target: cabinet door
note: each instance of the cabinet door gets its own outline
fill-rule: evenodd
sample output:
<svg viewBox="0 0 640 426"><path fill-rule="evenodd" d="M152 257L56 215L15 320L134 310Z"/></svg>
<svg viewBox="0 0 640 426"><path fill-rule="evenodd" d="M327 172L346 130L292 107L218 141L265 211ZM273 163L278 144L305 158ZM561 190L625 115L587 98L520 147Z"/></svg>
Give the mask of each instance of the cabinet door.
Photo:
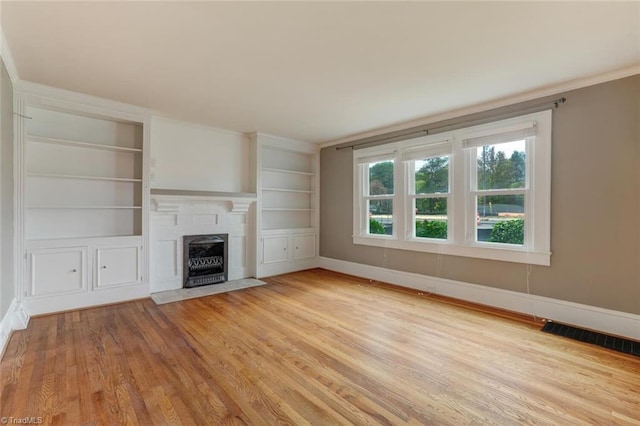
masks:
<svg viewBox="0 0 640 426"><path fill-rule="evenodd" d="M82 292L87 290L87 276L86 272L87 258L87 249L83 247L72 247L68 248L35 250L28 252L30 263L30 287L29 296L47 296Z"/></svg>
<svg viewBox="0 0 640 426"><path fill-rule="evenodd" d="M288 236L278 236L269 236L263 237L262 252L262 259L264 264L270 263L288 261Z"/></svg>
<svg viewBox="0 0 640 426"><path fill-rule="evenodd" d="M140 274L140 254L141 246L133 246L131 247L101 247L96 249L95 265L96 271L96 280L95 289L101 289L142 282Z"/></svg>
<svg viewBox="0 0 640 426"><path fill-rule="evenodd" d="M315 255L315 234L308 234L304 235L293 235L294 249L294 259L300 259L314 257Z"/></svg>

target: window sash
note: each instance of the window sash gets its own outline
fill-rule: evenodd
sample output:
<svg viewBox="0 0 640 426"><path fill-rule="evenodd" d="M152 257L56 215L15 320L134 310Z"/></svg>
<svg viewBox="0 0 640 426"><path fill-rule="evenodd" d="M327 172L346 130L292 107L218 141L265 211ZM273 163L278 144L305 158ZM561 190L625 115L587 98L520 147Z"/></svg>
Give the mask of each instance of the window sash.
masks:
<svg viewBox="0 0 640 426"><path fill-rule="evenodd" d="M408 194L407 196L412 199L418 199L439 198L448 198L452 194L449 192L445 193L440 193L420 194Z"/></svg>
<svg viewBox="0 0 640 426"><path fill-rule="evenodd" d="M478 177L477 154L476 149L485 145L481 145L472 149L464 149L469 161L469 185L468 192L474 193L475 192L483 193L496 192L505 192L505 194L495 194L498 195L507 195L511 194L515 191L530 190L530 181L532 162L532 152L534 138L529 138L525 140L525 174L524 187L520 188L507 188L485 189L478 189Z"/></svg>
<svg viewBox="0 0 640 426"><path fill-rule="evenodd" d="M395 200L397 198L393 195L384 195L382 196L366 196L361 199L362 204L361 204L363 220L362 221L363 227L361 232L369 237L380 238L396 238L397 222L397 217L396 208L397 204ZM369 233L369 222L370 216L369 205L371 201L380 201L383 200L391 200L391 225L392 233L391 235L383 234L373 234ZM389 215L383 213L382 215Z"/></svg>
<svg viewBox="0 0 640 426"><path fill-rule="evenodd" d="M452 164L451 153L448 154L438 155L427 157L422 157L415 159L410 162L404 162L407 171L408 177L408 187L406 192L408 196L417 195L430 195L447 194L451 194L452 190ZM415 165L415 161L422 160L426 160L434 158L445 157L443 156L448 156L448 169L447 182L448 192L436 192L432 193L416 194Z"/></svg>
<svg viewBox="0 0 640 426"><path fill-rule="evenodd" d="M380 195L364 195L362 198L365 200L381 200L390 199L394 200L395 196L394 194L382 194Z"/></svg>
<svg viewBox="0 0 640 426"><path fill-rule="evenodd" d="M409 216L410 224L407 230L407 236L409 240L419 241L429 241L435 243L445 243L452 240L451 213L452 198L450 194L445 193L443 194L419 194L409 195L408 203L411 207L411 212ZM433 199L436 198L444 198L447 202L446 220L448 228L447 231L447 238L441 238L419 237L416 234L417 209L416 205L416 201L420 199Z"/></svg>
<svg viewBox="0 0 640 426"><path fill-rule="evenodd" d="M358 163L359 164L362 182L362 189L361 187L363 197L368 197L395 196L397 191L396 190L396 185L397 187L395 172L396 174L396 167L395 158L384 160L380 160L368 162ZM392 188L393 192L390 194L386 194L370 195L370 175L369 173L370 169L369 165L375 163L384 162L387 161L393 163L394 179L394 187ZM365 158L371 158L369 157L362 157Z"/></svg>
<svg viewBox="0 0 640 426"><path fill-rule="evenodd" d="M360 230L359 234L368 238L389 239L396 238L397 222L397 216L396 209L398 204L396 200L398 196L396 192L397 183L396 182L397 178L396 173L397 165L395 159L396 151L387 151L383 154L379 154L359 157L356 160L356 165L359 169L359 175L361 182L361 194L359 198L360 212ZM391 200L392 206L392 235L380 234L369 234L369 219L370 218L369 205L370 201L381 201L384 200ZM394 186L392 194L384 194L372 195L369 193L370 189L370 177L369 173L370 169L369 164L388 161L393 163L394 177Z"/></svg>
<svg viewBox="0 0 640 426"><path fill-rule="evenodd" d="M497 196L506 195L504 196L513 195L519 195L526 194L529 190L526 188L516 188L512 189L503 189L481 190L472 190L468 193L474 196Z"/></svg>

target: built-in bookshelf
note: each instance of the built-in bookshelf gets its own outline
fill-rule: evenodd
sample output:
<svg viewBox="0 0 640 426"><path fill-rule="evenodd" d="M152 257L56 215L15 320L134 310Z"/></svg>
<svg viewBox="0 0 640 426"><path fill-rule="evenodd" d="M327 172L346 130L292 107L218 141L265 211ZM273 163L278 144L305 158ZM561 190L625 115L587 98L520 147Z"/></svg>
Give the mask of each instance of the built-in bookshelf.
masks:
<svg viewBox="0 0 640 426"><path fill-rule="evenodd" d="M263 145L261 154L262 158L261 179L261 212L262 216L261 225L262 230L311 228L315 228L315 183L316 179L315 168L315 155L285 150Z"/></svg>
<svg viewBox="0 0 640 426"><path fill-rule="evenodd" d="M142 157L143 133L141 124L106 119L41 108L29 107L26 112L30 119L26 120L25 153L25 227L27 240L124 236L138 236L142 234Z"/></svg>
<svg viewBox="0 0 640 426"><path fill-rule="evenodd" d="M258 201L257 205L258 227L256 276L262 277L315 267L318 250L318 181L319 149L313 144L273 137L266 135L255 134L258 162L257 166L258 174Z"/></svg>
<svg viewBox="0 0 640 426"><path fill-rule="evenodd" d="M150 133L151 111L134 106L27 83L19 83L14 93L15 139L14 153L16 198L16 251L20 253L15 271L17 290L23 307L30 316L148 297L149 291L148 174L148 147Z"/></svg>

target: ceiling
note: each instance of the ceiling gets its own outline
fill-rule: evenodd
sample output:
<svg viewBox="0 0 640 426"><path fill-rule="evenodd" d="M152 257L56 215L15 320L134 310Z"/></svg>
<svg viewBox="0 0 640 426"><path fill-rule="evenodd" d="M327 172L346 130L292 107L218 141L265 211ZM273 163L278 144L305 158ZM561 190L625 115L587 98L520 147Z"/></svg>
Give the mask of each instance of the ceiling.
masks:
<svg viewBox="0 0 640 426"><path fill-rule="evenodd" d="M243 132L255 131L319 143L340 139L374 129L474 105L549 86L640 64L640 2L569 2L565 3L517 2L343 2L80 2L2 2L2 23L20 79L151 108L168 117Z"/></svg>

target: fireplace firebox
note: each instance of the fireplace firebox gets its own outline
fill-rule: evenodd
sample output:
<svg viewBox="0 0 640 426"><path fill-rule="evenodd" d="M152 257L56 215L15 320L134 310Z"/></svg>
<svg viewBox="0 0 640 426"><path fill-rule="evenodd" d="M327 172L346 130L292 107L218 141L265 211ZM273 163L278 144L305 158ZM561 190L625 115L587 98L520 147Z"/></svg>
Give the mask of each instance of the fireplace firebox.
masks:
<svg viewBox="0 0 640 426"><path fill-rule="evenodd" d="M228 278L228 269L227 265L228 251L228 234L211 234L209 235L192 235L183 237L183 287L187 288L226 282Z"/></svg>

